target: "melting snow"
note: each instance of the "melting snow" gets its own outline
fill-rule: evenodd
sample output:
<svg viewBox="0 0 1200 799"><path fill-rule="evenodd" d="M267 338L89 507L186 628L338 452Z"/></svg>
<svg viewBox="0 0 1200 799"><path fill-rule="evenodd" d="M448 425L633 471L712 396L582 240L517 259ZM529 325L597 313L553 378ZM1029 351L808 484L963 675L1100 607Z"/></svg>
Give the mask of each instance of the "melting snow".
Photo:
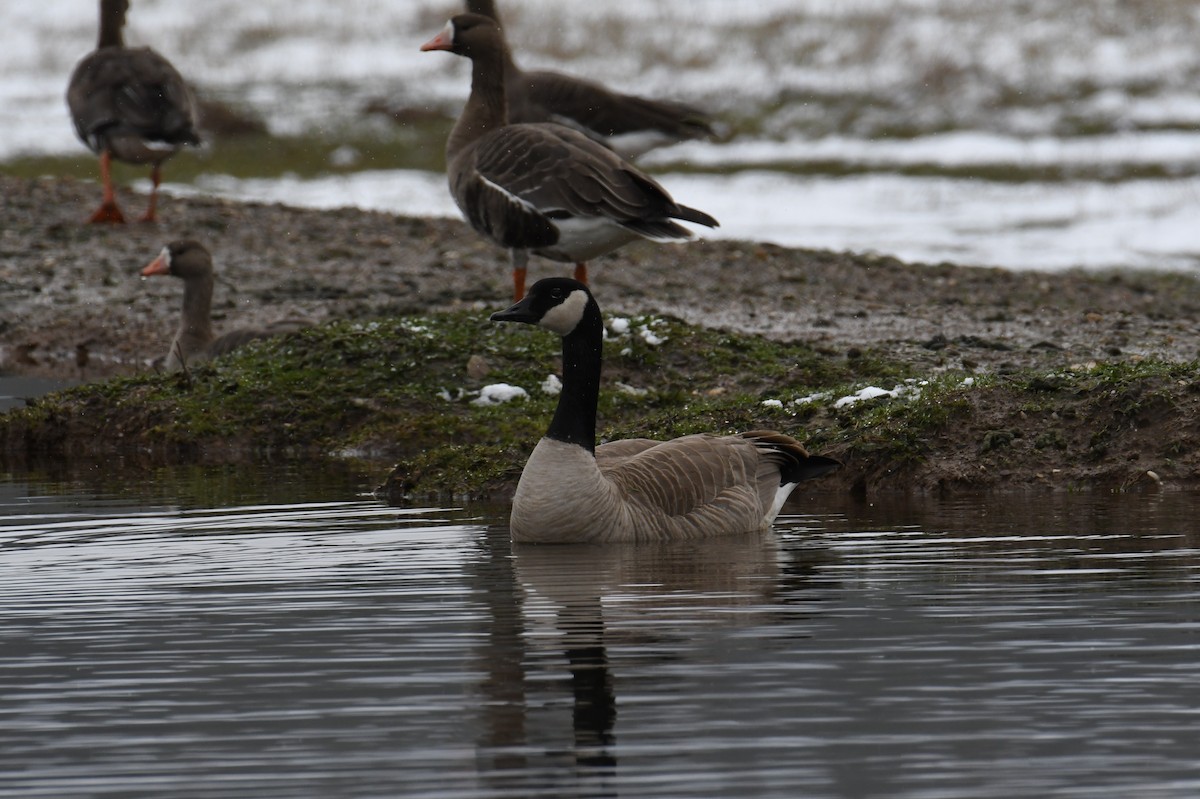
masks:
<svg viewBox="0 0 1200 799"><path fill-rule="evenodd" d="M472 400L470 404L481 406L488 406L502 404L520 398L525 399L528 395L524 388L503 383L486 385L481 389L479 397Z"/></svg>

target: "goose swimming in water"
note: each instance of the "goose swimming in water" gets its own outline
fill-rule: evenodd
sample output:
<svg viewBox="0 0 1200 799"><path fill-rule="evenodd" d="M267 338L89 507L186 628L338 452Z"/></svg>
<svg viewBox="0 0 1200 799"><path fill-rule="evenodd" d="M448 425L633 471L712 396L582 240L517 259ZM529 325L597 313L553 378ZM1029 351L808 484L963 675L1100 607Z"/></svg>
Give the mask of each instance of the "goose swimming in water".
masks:
<svg viewBox="0 0 1200 799"><path fill-rule="evenodd" d="M634 438L595 446L595 431L603 346L603 322L598 305L585 284L568 278L548 278L536 282L522 301L490 317L494 321L523 322L548 329L562 337L563 383L558 405L546 435L538 442L520 477L511 512L512 540L523 542L560 543L660 540L752 532L770 527L789 495L801 481L821 476L841 465L835 459L809 454L797 440L775 431L753 431L735 435L691 435L664 442Z"/></svg>

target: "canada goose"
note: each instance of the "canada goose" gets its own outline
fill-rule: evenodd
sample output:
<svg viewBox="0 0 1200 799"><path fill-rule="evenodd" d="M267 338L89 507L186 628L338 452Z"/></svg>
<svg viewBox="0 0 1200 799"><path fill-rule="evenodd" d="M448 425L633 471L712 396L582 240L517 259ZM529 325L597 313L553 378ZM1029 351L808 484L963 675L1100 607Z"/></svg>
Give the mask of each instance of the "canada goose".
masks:
<svg viewBox="0 0 1200 799"><path fill-rule="evenodd" d="M615 92L593 81L552 71L524 71L518 68L507 45L503 50L506 95L509 107L509 122L556 122L578 130L628 158L635 158L654 148L691 139L714 137L715 133L708 115L696 107L681 103L647 98ZM503 28L494 0L465 0L468 12L491 17Z"/></svg>
<svg viewBox="0 0 1200 799"><path fill-rule="evenodd" d="M208 250L199 242L192 240L178 240L166 245L157 257L141 270L141 276L170 275L184 280L183 308L179 326L165 358L166 371L178 371L189 365L227 354L250 341L281 335L308 326L308 321L294 319L282 320L262 329L237 329L214 338L211 321L211 310L214 281L212 259Z"/></svg>
<svg viewBox="0 0 1200 799"><path fill-rule="evenodd" d="M137 164L152 164L152 189L147 209L141 221L156 221L157 192L161 177L161 164L186 144L200 144L200 139L195 129L195 103L191 90L177 71L167 60L150 48L125 48L122 34L129 0L100 0L100 29L97 49L82 59L72 74L67 93L67 101L77 135L99 158L104 192L102 204L88 220L92 223L123 223L125 219L116 202L110 171L111 158Z"/></svg>
<svg viewBox="0 0 1200 799"><path fill-rule="evenodd" d="M491 18L467 13L453 17L436 37L422 46L421 50L444 50L468 57L473 61L471 94L449 137L446 150L448 177L453 198L473 229L512 252L514 299L523 297L528 250L553 260L576 264L575 277L586 283L586 261L639 238L663 242L691 239L691 231L671 220L678 219L714 227L719 223L706 213L676 203L656 181L600 144L570 128L550 123L508 124L503 65L504 41L502 31Z"/></svg>
<svg viewBox="0 0 1200 799"><path fill-rule="evenodd" d="M523 300L490 319L538 325L562 336L563 384L557 408L546 435L538 442L520 477L511 512L511 534L514 541L556 543L655 540L752 532L769 527L798 482L825 474L840 465L836 460L809 454L799 442L781 433L762 430L727 436L691 435L664 442L641 439L620 440L595 447L595 430L602 354L603 324L599 307L585 284L566 278L550 278L537 281Z"/></svg>

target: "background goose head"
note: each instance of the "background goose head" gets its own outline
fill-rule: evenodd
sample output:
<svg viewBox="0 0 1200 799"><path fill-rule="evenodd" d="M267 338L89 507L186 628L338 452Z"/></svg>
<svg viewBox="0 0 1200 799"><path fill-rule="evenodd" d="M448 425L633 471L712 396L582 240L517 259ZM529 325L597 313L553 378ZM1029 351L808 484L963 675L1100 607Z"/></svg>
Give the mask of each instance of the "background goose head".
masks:
<svg viewBox="0 0 1200 799"><path fill-rule="evenodd" d="M211 255L205 246L197 241L189 239L174 241L165 246L157 257L140 272L143 277L162 275L168 275L180 278L186 282L195 281L212 280L213 268Z"/></svg>
<svg viewBox="0 0 1200 799"><path fill-rule="evenodd" d="M496 20L480 14L466 13L453 16L435 37L421 46L420 51L445 51L469 58L473 58L481 53L489 53L504 47L504 42L500 27Z"/></svg>

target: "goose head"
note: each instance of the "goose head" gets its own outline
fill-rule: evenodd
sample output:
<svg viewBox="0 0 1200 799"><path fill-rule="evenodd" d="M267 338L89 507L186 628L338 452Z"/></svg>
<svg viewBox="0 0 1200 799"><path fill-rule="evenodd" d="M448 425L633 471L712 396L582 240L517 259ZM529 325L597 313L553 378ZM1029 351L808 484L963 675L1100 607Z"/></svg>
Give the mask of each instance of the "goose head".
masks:
<svg viewBox="0 0 1200 799"><path fill-rule="evenodd" d="M140 272L142 276L168 275L178 277L186 281L212 279L213 269L211 255L203 245L194 240L177 240L163 247L159 255Z"/></svg>
<svg viewBox="0 0 1200 799"><path fill-rule="evenodd" d="M499 25L494 19L480 14L465 13L452 17L435 37L421 46L420 51L429 51L440 50L471 58L481 52L494 51L503 47L503 39Z"/></svg>
<svg viewBox="0 0 1200 799"><path fill-rule="evenodd" d="M575 332L589 315L599 318L599 308L593 296L585 284L569 278L546 278L535 283L523 299L509 308L491 315L491 321L509 321L536 325L566 337Z"/></svg>

